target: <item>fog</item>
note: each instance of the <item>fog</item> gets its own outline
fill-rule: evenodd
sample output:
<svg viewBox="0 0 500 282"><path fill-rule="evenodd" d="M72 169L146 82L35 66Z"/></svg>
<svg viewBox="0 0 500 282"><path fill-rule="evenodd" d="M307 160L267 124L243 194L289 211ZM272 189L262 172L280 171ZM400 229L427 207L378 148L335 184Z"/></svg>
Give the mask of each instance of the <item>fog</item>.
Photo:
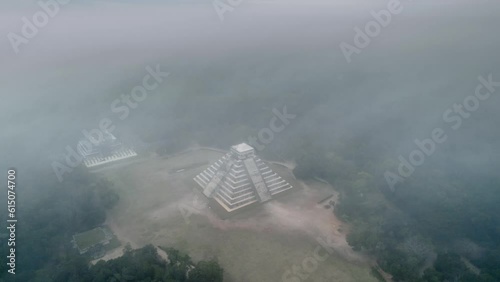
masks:
<svg viewBox="0 0 500 282"><path fill-rule="evenodd" d="M342 41L354 45L355 27L363 28L373 17L369 12L386 9L388 1L285 0L245 1L220 17L210 1L90 1L83 3L74 0L66 5L25 44L20 44L18 54L6 35L12 32L20 35L24 17L31 19L41 8L33 1L0 4L0 122L0 154L2 171L14 167L34 176L42 170L47 177L56 177L52 167L53 160L62 160L66 146L74 147L83 136L82 131L97 128L102 119L109 118L117 128L113 132L125 142L140 147L174 143L183 148L198 144L225 149L267 126L273 110L285 107L297 117L286 130L278 134L263 153L269 159L296 161L301 143L332 151L362 139L361 149L381 159L394 159L396 171L398 155L408 156L415 147L414 140L429 138L433 129L445 127L448 139L422 167L446 167L445 171L455 171L478 175L497 176L500 156L498 124L500 120L500 90L481 103L456 131L443 121L443 114L456 103L462 103L467 96L474 94L480 76L500 82L500 38L498 34L500 3L495 1L400 1L403 8L359 54L352 54L350 64L340 48ZM141 83L148 65L170 75L122 120L112 109L112 103ZM383 170L373 177L384 183ZM424 172L416 170L417 176L426 178ZM36 187L27 187L25 191L35 191Z"/></svg>
<svg viewBox="0 0 500 282"><path fill-rule="evenodd" d="M197 97L226 94L231 96L231 101L255 91L266 97L266 102L276 106L294 104L286 98L290 91L297 91L311 100L309 109L301 114L301 121L313 119L316 111L330 111L332 120L318 122L318 132L330 143L332 137L384 127L384 119L401 117L411 120L411 127L394 133L390 141L404 148L415 138L422 136L439 122L439 117L452 103L459 102L474 89L478 75L498 72L498 48L500 39L496 35L498 4L489 1L471 10L471 3L458 1L403 3L405 9L358 55L354 54L352 64L347 63L339 47L342 41L352 44L355 26L362 27L371 18L370 11L385 8L386 2L348 1L247 1L226 14L222 22L210 3L151 2L141 3L113 1L94 1L84 4L75 2L61 7L61 11L26 44L21 44L19 54L15 54L11 45L5 37L0 46L2 102L2 148L9 152L10 161L27 161L35 155L43 159L48 152L63 151L70 139L79 135L81 130L98 124L98 117L110 116L110 103L143 76L145 66L158 64L172 75L154 95L172 96L166 100L165 111L175 106L175 99L190 99L194 110L198 106ZM40 7L34 3L21 5L5 4L1 14L1 33L20 32L23 16L30 18ZM135 112L132 119L118 126L124 130L142 118L159 130L169 122L168 118L159 121L147 116L146 110L153 105L146 100ZM480 113L492 114L498 99L490 99L487 105L481 105ZM26 142L21 140L36 140L20 152L18 146ZM184 90L185 84L197 84L196 89ZM314 102L318 96L325 97L319 104ZM255 115L263 114L261 109L255 109ZM217 118L235 118L222 115ZM396 156L399 148L393 148Z"/></svg>

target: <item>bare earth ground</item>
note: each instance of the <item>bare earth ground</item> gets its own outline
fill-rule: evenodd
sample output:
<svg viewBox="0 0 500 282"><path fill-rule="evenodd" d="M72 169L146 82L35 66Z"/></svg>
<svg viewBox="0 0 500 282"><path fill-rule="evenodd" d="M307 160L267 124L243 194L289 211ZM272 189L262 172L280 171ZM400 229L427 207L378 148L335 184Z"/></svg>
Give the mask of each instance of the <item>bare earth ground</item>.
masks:
<svg viewBox="0 0 500 282"><path fill-rule="evenodd" d="M270 165L275 171L290 182L297 189L277 199L225 220L220 219L208 205L208 201L199 190L192 178L204 169L207 165L192 167L193 163L213 162L223 155L219 152L201 149L170 158L153 157L99 171L115 184L116 189L120 195L120 202L108 215L107 223L124 245L129 242L134 249L147 244L173 247L188 253L195 260L217 257L219 262L225 271L225 282L272 282L281 281L284 273L295 265L301 271L302 279L289 281L349 281L364 282L377 281L370 273L370 260L352 251L345 239L341 222L335 217L331 209L326 209L316 202L335 192L329 185L316 181L304 183L298 182L285 167L277 165ZM310 261L314 250L320 245L316 239L320 237L326 241L330 235L329 246L335 250L327 259L306 271L302 266L304 261ZM104 259L110 259L121 255L121 249L107 255ZM321 255L328 253L322 248ZM188 168L180 172L175 172L185 167Z"/></svg>

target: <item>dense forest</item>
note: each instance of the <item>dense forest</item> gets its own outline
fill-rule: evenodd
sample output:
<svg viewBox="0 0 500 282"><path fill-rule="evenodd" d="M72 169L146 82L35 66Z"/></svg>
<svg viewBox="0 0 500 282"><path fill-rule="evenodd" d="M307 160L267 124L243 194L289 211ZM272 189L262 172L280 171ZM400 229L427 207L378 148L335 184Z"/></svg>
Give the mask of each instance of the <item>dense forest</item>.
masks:
<svg viewBox="0 0 500 282"><path fill-rule="evenodd" d="M390 192L384 179L378 179L372 174L383 171L383 167L370 167L369 162L362 164L356 164L356 160L350 159L348 155L340 154L329 158L312 154L301 157L295 172L300 178L323 177L341 191L341 200L334 210L337 215L352 226L348 239L349 244L356 250L374 255L382 268L393 276L396 281L500 281L500 224L498 216L500 209L496 202L500 179L496 177L484 178L478 176L474 178L449 172L445 174L436 167L431 165L420 172L424 177L411 179L400 185L394 194ZM476 187L476 194L469 191L470 187ZM340 152L348 152L350 144Z"/></svg>
<svg viewBox="0 0 500 282"><path fill-rule="evenodd" d="M223 278L223 271L216 261L201 261L197 263L192 262L189 256L171 248L165 248L169 261L164 261L158 254L156 248L150 245L134 250L126 246L124 256L108 261L101 261L89 268L90 256L80 255L70 242L73 234L91 229L104 223L106 216L106 211L114 206L119 200L118 195L114 192L112 183L104 179L100 179L89 173L84 168L79 168L63 183L48 180L54 178L45 176L39 183L29 183L44 192L39 194L42 199L33 199L31 205L23 205L24 209L20 209L18 216L19 222L17 229L18 237L16 271L15 276L8 273L5 256L2 256L0 269L2 274L0 281L37 281L42 282L53 281L57 282L84 281L94 282L115 281L172 281L201 282L206 281L221 282ZM2 253L7 253L7 243L2 238Z"/></svg>

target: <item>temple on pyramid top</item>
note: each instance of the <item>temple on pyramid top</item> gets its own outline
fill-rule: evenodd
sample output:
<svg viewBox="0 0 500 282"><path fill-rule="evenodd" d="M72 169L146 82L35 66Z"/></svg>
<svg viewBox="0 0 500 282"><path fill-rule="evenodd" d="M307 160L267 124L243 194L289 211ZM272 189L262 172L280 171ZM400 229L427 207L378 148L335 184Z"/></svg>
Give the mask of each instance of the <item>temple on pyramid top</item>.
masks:
<svg viewBox="0 0 500 282"><path fill-rule="evenodd" d="M290 184L274 172L271 169L266 163L256 156L254 148L245 143L232 146L229 152L198 175L194 179L201 187L205 196L213 199L224 208L228 213L244 207L257 203L262 203L270 200L278 194L293 188Z"/></svg>
<svg viewBox="0 0 500 282"><path fill-rule="evenodd" d="M254 148L249 145L245 143L242 143L231 147L231 152L235 154L239 159L243 159L245 158L254 156L255 152Z"/></svg>

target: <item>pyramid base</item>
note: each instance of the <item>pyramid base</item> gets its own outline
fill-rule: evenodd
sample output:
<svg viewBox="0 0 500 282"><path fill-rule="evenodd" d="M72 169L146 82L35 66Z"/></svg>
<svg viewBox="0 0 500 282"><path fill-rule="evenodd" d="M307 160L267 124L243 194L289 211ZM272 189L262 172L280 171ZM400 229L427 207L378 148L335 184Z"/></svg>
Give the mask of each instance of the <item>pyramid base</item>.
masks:
<svg viewBox="0 0 500 282"><path fill-rule="evenodd" d="M257 202L244 206L240 208L229 211L222 206L216 199L210 198L209 201L209 205L211 209L219 218L223 219L227 219L238 214L242 213L242 212L251 210L259 206L261 203Z"/></svg>
<svg viewBox="0 0 500 282"><path fill-rule="evenodd" d="M209 205L211 209L219 218L223 219L227 219L236 215L249 211L267 203L275 200L279 201L279 197L287 195L295 191L297 189L294 187L274 195L278 197L278 198L274 198L268 201L264 202L254 202L250 204L231 210L224 207L224 205L220 203L217 199L213 198L209 198Z"/></svg>

